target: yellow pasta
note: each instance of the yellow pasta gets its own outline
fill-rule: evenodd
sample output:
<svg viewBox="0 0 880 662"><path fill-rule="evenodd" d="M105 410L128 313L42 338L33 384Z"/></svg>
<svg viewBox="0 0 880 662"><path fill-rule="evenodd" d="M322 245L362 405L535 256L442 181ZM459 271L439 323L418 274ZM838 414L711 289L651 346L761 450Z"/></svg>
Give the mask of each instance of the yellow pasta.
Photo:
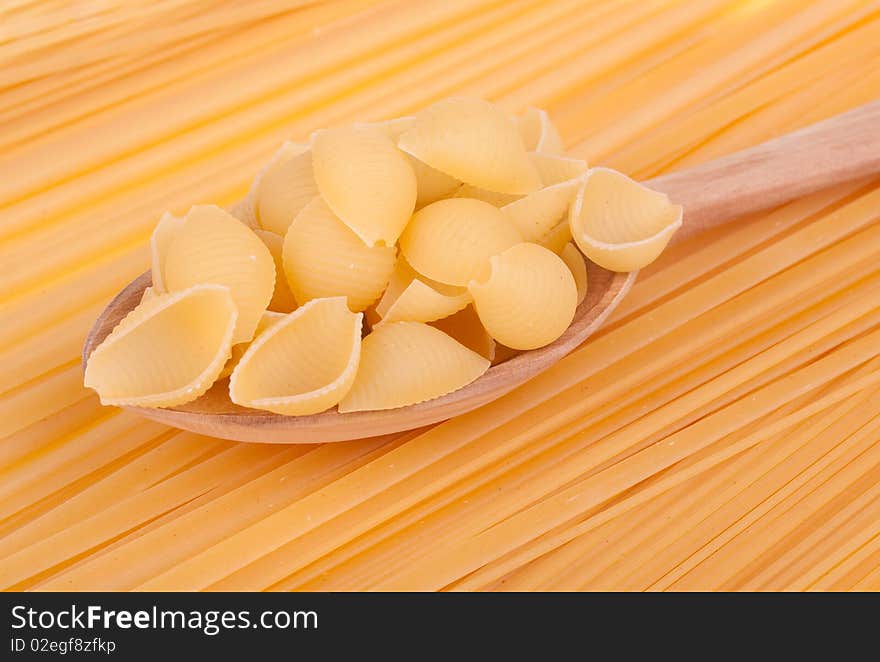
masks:
<svg viewBox="0 0 880 662"><path fill-rule="evenodd" d="M465 288L460 288L439 284L437 289L417 278L412 280L402 294L391 304L382 318L382 322L403 321L419 321L426 322L436 320L447 316L461 309L470 303L470 296Z"/></svg>
<svg viewBox="0 0 880 662"><path fill-rule="evenodd" d="M171 242L183 224L183 219L166 212L160 219L152 233L150 242L151 254L151 266L152 288L155 293L163 293L167 291L164 280L164 265Z"/></svg>
<svg viewBox="0 0 880 662"><path fill-rule="evenodd" d="M150 286L145 288L142 294L141 298L140 303L143 303L152 299L159 294L154 286Z"/></svg>
<svg viewBox="0 0 880 662"><path fill-rule="evenodd" d="M403 133L398 142L401 149L429 165L466 183L495 192L525 195L541 186L539 176L528 156L514 121L502 111L483 100L470 98L450 98L436 103L418 113L413 128Z"/></svg>
<svg viewBox="0 0 880 662"><path fill-rule="evenodd" d="M534 108L528 108L524 113L516 118L517 126L524 145L527 150L553 154L563 153L564 147L560 134L551 121L546 111Z"/></svg>
<svg viewBox="0 0 880 662"><path fill-rule="evenodd" d="M373 314L377 315L374 321L377 321L384 316L390 306L404 291L411 281L419 275L408 263L403 255L398 255L395 265L381 298L374 305L370 306L370 311L366 316L369 321Z"/></svg>
<svg viewBox="0 0 880 662"><path fill-rule="evenodd" d="M501 212L519 231L523 239L530 242L538 242L568 216L569 208L577 193L581 182L577 179L572 179L543 188L501 208Z"/></svg>
<svg viewBox="0 0 880 662"><path fill-rule="evenodd" d="M3 233L5 357L1 401L0 585L9 590L127 590L145 585L168 590L367 590L393 586L407 590L880 590L880 467L877 338L856 339L877 327L878 194L843 186L679 249L636 286L602 333L540 377L479 411L395 440L369 439L311 449L235 443L178 432L127 413L102 410L93 394L82 390L76 351L93 306L134 275L157 211L234 195L254 165L288 133L416 108L446 94L478 91L518 109L545 101L578 154L601 158L639 179L720 156L877 98L877 21L871 2L842 2L500 2L397 3L375 11L370 0L343 0L280 11L271 3L154 2L107 3L85 22L65 10L72 3L18 0L10 15L3 104ZM859 391L811 418L814 403L852 383ZM561 251L571 236L567 221L540 240ZM840 357L817 372L808 367L826 354ZM775 424L793 414L801 423L782 430ZM672 432L693 428L697 446ZM16 374L25 361L46 373ZM496 363L516 352L498 344ZM853 382L859 373L873 376L872 384ZM296 67L271 65L299 58Z"/></svg>
<svg viewBox="0 0 880 662"><path fill-rule="evenodd" d="M260 227L281 236L285 234L289 226L300 210L318 194L312 167L312 155L310 150L303 150L301 145L293 145L284 156L271 165L262 176L256 191L256 216Z"/></svg>
<svg viewBox="0 0 880 662"><path fill-rule="evenodd" d="M275 323L285 318L287 314L279 312L266 310L262 315L255 331L255 337L269 328Z"/></svg>
<svg viewBox="0 0 880 662"><path fill-rule="evenodd" d="M393 322L380 326L363 339L359 369L352 388L339 404L339 412L391 409L411 405L445 395L474 381L488 369L490 362L432 326L417 322Z"/></svg>
<svg viewBox="0 0 880 662"><path fill-rule="evenodd" d="M363 313L351 313L344 296L324 299L314 299L272 324L253 341L236 366L230 378L229 391L232 401L242 406L266 410L285 415L305 415L317 413L333 407L349 391L355 378L360 357Z"/></svg>
<svg viewBox="0 0 880 662"><path fill-rule="evenodd" d="M498 207L504 206L522 198L524 196L512 194L501 193L490 191L473 186L469 184L462 184L454 193L452 197L459 198L469 198L483 201Z"/></svg>
<svg viewBox="0 0 880 662"><path fill-rule="evenodd" d="M461 182L453 177L426 164L412 156L408 154L417 182L417 198L415 208L419 209L438 200L449 196L461 187Z"/></svg>
<svg viewBox="0 0 880 662"><path fill-rule="evenodd" d="M331 211L321 197L316 197L299 213L286 234L283 249L283 263L288 282L297 302L301 305L312 299L340 296L346 296L352 311L362 311L379 298L388 283L395 265L396 247L378 245L370 248Z"/></svg>
<svg viewBox="0 0 880 662"><path fill-rule="evenodd" d="M363 127L379 129L392 140L395 144L402 133L412 128L415 123L415 116L404 116L397 118L372 122L358 122L353 125L356 127Z"/></svg>
<svg viewBox="0 0 880 662"><path fill-rule="evenodd" d="M230 355L217 379L227 378L232 372L252 342L253 340L249 343L239 343L232 346ZM254 339L276 322L285 317L284 313L269 311L263 313L255 330Z"/></svg>
<svg viewBox="0 0 880 662"><path fill-rule="evenodd" d="M549 186L580 177L588 171L588 164L583 160L560 155L537 152L530 152L529 157L539 173L543 186Z"/></svg>
<svg viewBox="0 0 880 662"><path fill-rule="evenodd" d="M574 278L577 289L577 302L578 306L586 296L588 285L588 277L587 270L583 255L579 251L573 243L569 242L562 249L560 256L566 264L571 272Z"/></svg>
<svg viewBox="0 0 880 662"><path fill-rule="evenodd" d="M542 135L542 120L546 115L545 111L533 107L529 107L520 115L514 115L513 118L515 122L524 146L528 151L532 152L536 150Z"/></svg>
<svg viewBox="0 0 880 662"><path fill-rule="evenodd" d="M255 229L254 231L268 248L274 261L276 277L272 298L268 306L268 310L281 313L287 313L292 311L298 306L284 274L283 263L283 249L284 237L267 230Z"/></svg>
<svg viewBox="0 0 880 662"><path fill-rule="evenodd" d="M412 218L400 240L401 251L409 263L419 273L445 284L463 286L476 276L489 258L522 241L518 231L497 208L485 202L464 198L454 198L436 202L418 211Z"/></svg>
<svg viewBox="0 0 880 662"><path fill-rule="evenodd" d="M398 258L395 270L383 296L374 308L382 323L401 321L428 322L446 317L462 309L472 301L466 288L447 285L432 280L415 272L402 256Z"/></svg>
<svg viewBox="0 0 880 662"><path fill-rule="evenodd" d="M380 129L361 126L317 131L312 137L312 158L315 180L321 195L330 209L368 246L372 247L381 241L387 246L393 246L414 211L417 194L417 180L410 161Z"/></svg>
<svg viewBox="0 0 880 662"><path fill-rule="evenodd" d="M231 208L231 213L243 222L253 228L271 229L271 227L261 224L259 217L259 198L264 178L271 173L277 173L271 177L275 180L267 185L268 212L270 216L276 205L272 204L276 198L282 202L290 195L284 190L284 177L278 174L290 171L283 164L309 151L309 145L285 141L275 152L269 160L260 170L254 178L246 196Z"/></svg>
<svg viewBox="0 0 880 662"><path fill-rule="evenodd" d="M228 286L238 311L238 320L232 343L249 341L263 312L271 300L275 284L275 269L272 256L265 244L243 223L218 207L207 205L196 205L189 211L169 247L164 267L164 276L167 288L171 292L183 290L197 284L212 283Z"/></svg>
<svg viewBox="0 0 880 662"><path fill-rule="evenodd" d="M670 202L668 196L639 184L622 174L606 168L593 168L588 174L571 208L570 227L573 239L585 256L606 269L622 272L634 271L645 267L658 257L682 222L682 207Z"/></svg>
<svg viewBox="0 0 880 662"><path fill-rule="evenodd" d="M205 284L169 294L158 294L132 310L91 354L85 370L84 384L99 394L102 404L124 406L167 407L176 406L196 399L204 393L217 378L229 356L237 317L237 311L229 289L221 285Z"/></svg>
<svg viewBox="0 0 880 662"><path fill-rule="evenodd" d="M560 222L553 228L536 242L537 243L560 255L566 244L572 241L572 236L569 221L567 218Z"/></svg>
<svg viewBox="0 0 880 662"><path fill-rule="evenodd" d="M547 249L532 243L520 243L491 258L487 275L470 283L469 287L479 317L488 332L495 340L514 349L534 349L551 343L565 331L572 321L577 305L578 291L572 273L561 258Z"/></svg>
<svg viewBox="0 0 880 662"><path fill-rule="evenodd" d="M483 326L473 306L469 305L463 309L447 317L431 322L430 325L442 331L469 349L490 361L494 362L497 345Z"/></svg>

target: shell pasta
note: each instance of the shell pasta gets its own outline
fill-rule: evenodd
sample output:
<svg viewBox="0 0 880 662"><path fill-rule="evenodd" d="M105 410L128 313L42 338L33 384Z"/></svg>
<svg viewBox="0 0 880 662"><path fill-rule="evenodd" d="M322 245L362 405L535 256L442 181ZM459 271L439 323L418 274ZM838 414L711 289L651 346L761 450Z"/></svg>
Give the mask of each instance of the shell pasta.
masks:
<svg viewBox="0 0 880 662"><path fill-rule="evenodd" d="M565 218L539 239L535 242L559 255L566 245L572 241L572 234L568 218Z"/></svg>
<svg viewBox="0 0 880 662"><path fill-rule="evenodd" d="M521 243L491 258L488 275L484 279L471 281L469 287L480 319L492 337L510 348L524 350L537 348L548 344L560 336L572 321L577 305L578 294L575 279L565 262L558 256L540 245L529 243Z"/></svg>
<svg viewBox="0 0 880 662"><path fill-rule="evenodd" d="M278 161L271 165L264 174L256 190L256 218L260 227L283 237L298 212L318 194L314 177L311 151L297 145L288 148Z"/></svg>
<svg viewBox="0 0 880 662"><path fill-rule="evenodd" d="M502 207L522 198L524 196L512 194L495 192L484 189L468 184L462 184L454 193L452 197L459 198L469 198L483 201L497 207Z"/></svg>
<svg viewBox="0 0 880 662"><path fill-rule="evenodd" d="M166 291L164 276L164 266L170 244L183 223L183 219L166 212L160 219L152 234L150 243L152 264L151 269L152 283L151 290L155 293L162 293Z"/></svg>
<svg viewBox="0 0 880 662"><path fill-rule="evenodd" d="M434 327L419 322L394 322L380 326L363 340L361 365L351 389L339 405L339 412L389 409L415 404L452 392L474 381L487 370L491 362Z"/></svg>
<svg viewBox="0 0 880 662"><path fill-rule="evenodd" d="M284 238L270 231L255 229L255 233L263 242L269 250L274 262L276 273L275 285L272 297L268 306L269 311L285 313L292 311L298 306L283 271L283 248Z"/></svg>
<svg viewBox="0 0 880 662"><path fill-rule="evenodd" d="M515 122L502 111L482 100L467 98L451 98L434 104L417 114L413 128L403 133L398 142L399 147L427 164L466 183L498 193L525 194L536 190L540 184L539 175L529 158Z"/></svg>
<svg viewBox="0 0 880 662"><path fill-rule="evenodd" d="M513 116L481 99L453 98L435 103L414 115L314 131L308 143L285 141L255 177L245 198L229 213L216 206L198 205L182 218L164 214L151 238L152 284L142 293L139 304L93 353L85 379L105 403L163 407L186 403L201 396L218 380L230 378L210 394L228 394L229 404L289 416L307 416L337 407L339 413L399 408L441 397L474 381L494 364L553 343L568 329L589 291L587 259L610 270L635 270L657 257L681 222L681 208L623 175L565 155L560 135L545 111L532 108Z"/></svg>
<svg viewBox="0 0 880 662"><path fill-rule="evenodd" d="M417 190L416 209L420 209L426 205L448 196L459 189L462 185L460 181L449 175L426 164L410 155L410 163L416 178Z"/></svg>
<svg viewBox="0 0 880 662"><path fill-rule="evenodd" d="M201 283L213 283L227 286L238 310L238 319L233 342L245 342L251 339L260 317L272 298L275 282L275 267L270 251L253 231L231 215L216 206L199 205L192 208L170 242L163 264L163 278L168 292L181 291Z"/></svg>
<svg viewBox="0 0 880 662"><path fill-rule="evenodd" d="M229 377L242 357L249 347L251 343L240 343L232 346L230 356L223 368L218 379ZM254 336L254 341L262 333L276 322L285 317L285 314L271 311L266 311L262 316L256 328Z"/></svg>
<svg viewBox="0 0 880 662"><path fill-rule="evenodd" d="M588 286L588 277L586 265L584 258L573 243L569 242L563 248L559 255L568 267L571 272L576 284L577 292L577 303L578 305L585 299Z"/></svg>
<svg viewBox="0 0 880 662"><path fill-rule="evenodd" d="M377 323L400 321L410 321L429 322L449 316L467 306L472 299L465 288L441 284L420 275L412 269L403 257L399 257L395 271L382 298L375 307L375 312L381 318Z"/></svg>
<svg viewBox="0 0 880 662"><path fill-rule="evenodd" d="M186 290L170 294L157 294L134 309L119 323L89 358L85 371L84 384L98 393L103 404L135 406L166 407L180 405L196 399L206 391L219 375L230 353L237 312L229 288L218 285L197 285Z"/></svg>
<svg viewBox="0 0 880 662"><path fill-rule="evenodd" d="M550 232L567 216L570 205L574 199L580 184L579 179L572 179L543 188L501 208L501 211L517 229L524 240L535 242L539 240Z"/></svg>
<svg viewBox="0 0 880 662"><path fill-rule="evenodd" d="M580 177L588 172L588 166L585 161L555 154L547 154L539 152L531 152L529 156L539 174L543 186L549 186Z"/></svg>
<svg viewBox="0 0 880 662"><path fill-rule="evenodd" d="M284 271L297 302L302 305L315 298L346 296L353 310L360 312L380 297L390 278L395 263L396 251L395 247L379 246L369 247L332 212L322 198L317 197L298 214L286 235L283 250Z"/></svg>
<svg viewBox="0 0 880 662"><path fill-rule="evenodd" d="M353 125L358 128L363 127L378 129L381 131L394 142L396 143L402 133L412 128L415 123L415 116L406 116L373 122L357 122Z"/></svg>
<svg viewBox="0 0 880 662"><path fill-rule="evenodd" d="M670 202L667 196L639 184L622 174L606 168L594 168L588 174L571 209L570 226L572 236L580 249L590 259L606 269L625 272L641 269L658 257L682 222L682 207Z"/></svg>
<svg viewBox="0 0 880 662"><path fill-rule="evenodd" d="M523 142L527 150L544 153L555 154L561 153L564 149L562 139L557 129L553 124L545 110L533 108L529 108L521 115L516 118L516 124Z"/></svg>
<svg viewBox="0 0 880 662"><path fill-rule="evenodd" d="M317 131L312 140L312 159L315 180L321 195L329 208L365 243L372 248L379 241L393 247L415 208L417 194L417 179L409 160L382 130L369 127L348 128Z"/></svg>
<svg viewBox="0 0 880 662"><path fill-rule="evenodd" d="M314 299L294 312L276 321L252 343L239 361L230 378L229 391L232 401L243 406L263 409L286 415L303 415L321 412L333 406L348 392L354 380L360 358L362 313L351 313L344 297Z"/></svg>
<svg viewBox="0 0 880 662"><path fill-rule="evenodd" d="M464 286L482 269L487 259L522 240L520 233L496 207L482 201L464 198L458 198L439 201L422 209L414 215L401 238L401 251L408 261L419 273L446 284Z"/></svg>
<svg viewBox="0 0 880 662"><path fill-rule="evenodd" d="M232 207L231 213L252 228L266 228L259 220L259 199L263 181L269 174L283 169L283 164L293 158L310 150L308 145L289 141L285 141L276 151L254 178L247 194L244 199ZM279 177L280 182L284 185L285 177ZM283 196L289 200L291 196L286 192ZM271 184L266 187L267 191L273 188Z"/></svg>

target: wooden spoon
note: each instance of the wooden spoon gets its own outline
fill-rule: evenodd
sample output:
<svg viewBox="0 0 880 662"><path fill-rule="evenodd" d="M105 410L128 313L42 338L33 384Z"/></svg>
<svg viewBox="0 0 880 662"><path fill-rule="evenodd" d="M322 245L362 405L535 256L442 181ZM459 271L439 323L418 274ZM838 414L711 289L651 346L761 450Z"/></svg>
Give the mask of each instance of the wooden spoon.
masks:
<svg viewBox="0 0 880 662"><path fill-rule="evenodd" d="M552 345L523 353L488 370L481 378L464 388L434 400L394 410L340 414L334 410L311 416L289 417L240 407L229 402L227 380L222 380L200 399L173 409L128 408L143 416L175 427L206 435L241 441L275 443L310 443L340 441L375 436L421 427L470 411L503 395L548 368L585 341L606 320L633 284L637 273L613 273L591 264L588 269L589 291L568 330ZM880 100L760 145L696 167L647 181L646 185L669 194L672 200L685 206L684 223L674 238L676 242L744 215L771 208L816 191L880 172ZM83 366L92 352L126 314L139 303L143 290L152 283L149 271L132 282L111 301L93 326L83 349Z"/></svg>

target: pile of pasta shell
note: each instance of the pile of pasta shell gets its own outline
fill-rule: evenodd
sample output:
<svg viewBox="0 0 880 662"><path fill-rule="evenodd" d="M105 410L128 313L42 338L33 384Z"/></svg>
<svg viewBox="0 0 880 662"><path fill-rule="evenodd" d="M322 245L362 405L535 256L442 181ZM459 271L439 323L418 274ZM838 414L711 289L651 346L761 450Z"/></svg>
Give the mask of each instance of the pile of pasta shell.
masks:
<svg viewBox="0 0 880 662"><path fill-rule="evenodd" d="M105 404L170 408L195 400L227 375L230 400L240 406L288 415L310 415L335 407L341 412L398 408L436 398L467 385L503 358L552 343L568 328L588 288L585 257L607 269L626 272L643 267L658 256L681 223L681 207L621 174L564 155L561 138L544 111L533 109L514 116L481 99L450 97L410 117L315 131L307 144L285 143L256 177L247 197L230 212L213 205L196 205L182 218L165 213L152 235L152 283L140 302L93 352L86 367L85 384L97 391Z"/></svg>

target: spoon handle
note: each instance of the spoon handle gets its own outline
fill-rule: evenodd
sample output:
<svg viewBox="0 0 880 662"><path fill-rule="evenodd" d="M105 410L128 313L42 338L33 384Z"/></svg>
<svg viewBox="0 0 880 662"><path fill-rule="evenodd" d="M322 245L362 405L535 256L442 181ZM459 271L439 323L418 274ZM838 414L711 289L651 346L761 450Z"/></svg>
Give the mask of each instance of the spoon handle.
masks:
<svg viewBox="0 0 880 662"><path fill-rule="evenodd" d="M880 101L874 101L855 109L752 147L695 167L654 178L645 183L650 187L668 194L672 200L685 206L683 227L675 234L673 241L677 242L741 216L775 207L795 199L823 189L880 173Z"/></svg>

